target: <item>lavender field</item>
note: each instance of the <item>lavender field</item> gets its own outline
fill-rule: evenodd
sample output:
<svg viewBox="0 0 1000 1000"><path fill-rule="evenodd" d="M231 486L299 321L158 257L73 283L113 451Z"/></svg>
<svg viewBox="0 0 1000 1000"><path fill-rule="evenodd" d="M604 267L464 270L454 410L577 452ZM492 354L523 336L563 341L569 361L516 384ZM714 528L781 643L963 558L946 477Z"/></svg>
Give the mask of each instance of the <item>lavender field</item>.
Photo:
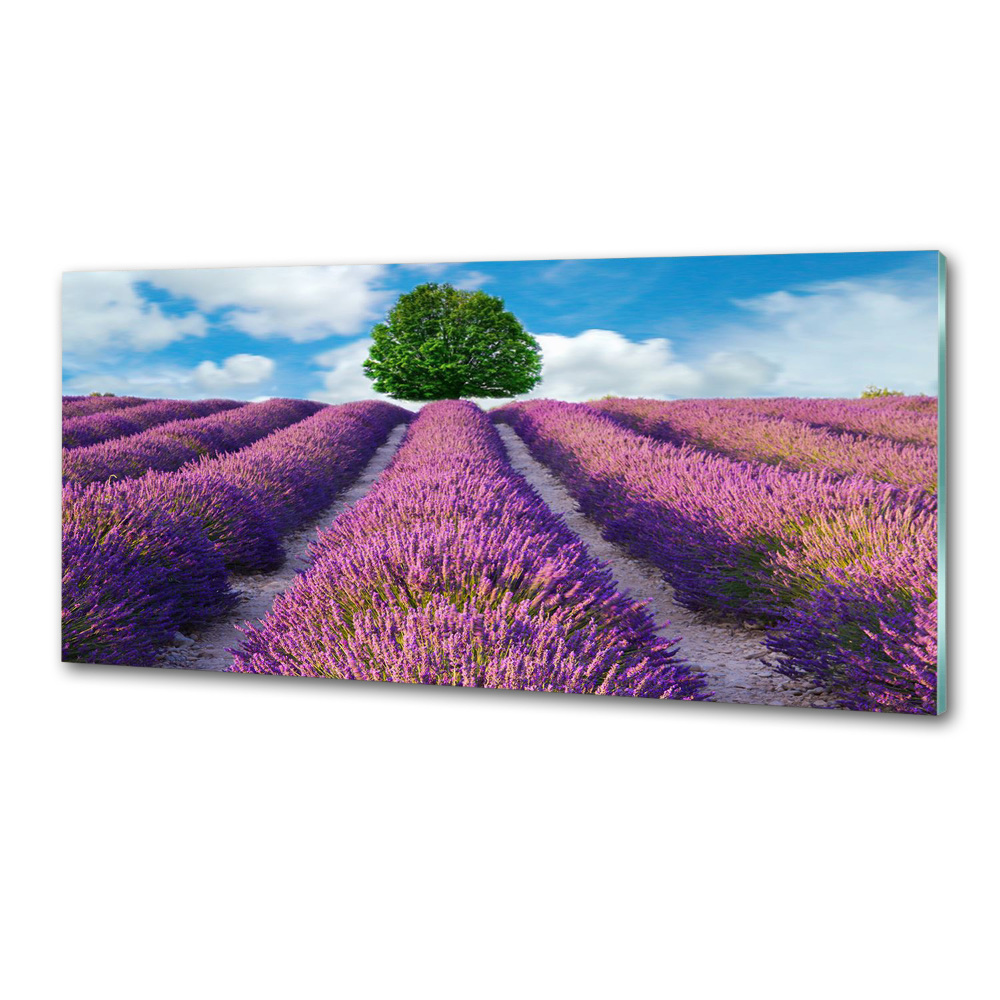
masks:
<svg viewBox="0 0 1000 1000"><path fill-rule="evenodd" d="M66 661L688 700L738 701L846 710L935 714L937 710L937 400L923 395L866 399L602 399L583 404L533 399L486 410L465 399L430 403L415 412L380 400L327 405L303 400L153 400L134 397L63 397L63 657Z"/></svg>

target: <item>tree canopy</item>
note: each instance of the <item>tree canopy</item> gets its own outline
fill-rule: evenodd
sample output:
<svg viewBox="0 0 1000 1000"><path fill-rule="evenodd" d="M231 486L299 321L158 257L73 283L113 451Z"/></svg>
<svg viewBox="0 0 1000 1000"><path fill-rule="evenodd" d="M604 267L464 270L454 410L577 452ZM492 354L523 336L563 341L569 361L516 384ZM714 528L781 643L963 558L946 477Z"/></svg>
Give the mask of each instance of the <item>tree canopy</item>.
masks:
<svg viewBox="0 0 1000 1000"><path fill-rule="evenodd" d="M375 389L400 400L419 401L469 397L507 397L530 391L541 379L541 351L537 342L505 307L502 299L484 292L459 290L448 284L426 283L400 296L384 321L372 328L373 345L363 366L366 376L373 380Z"/></svg>

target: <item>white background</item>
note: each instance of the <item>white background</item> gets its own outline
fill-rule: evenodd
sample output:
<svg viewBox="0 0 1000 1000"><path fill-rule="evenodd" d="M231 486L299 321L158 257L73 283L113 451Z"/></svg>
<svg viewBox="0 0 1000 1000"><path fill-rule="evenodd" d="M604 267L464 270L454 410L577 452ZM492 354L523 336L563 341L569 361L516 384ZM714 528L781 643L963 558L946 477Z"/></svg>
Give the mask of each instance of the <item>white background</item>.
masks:
<svg viewBox="0 0 1000 1000"><path fill-rule="evenodd" d="M994 985L986 954L995 944L995 827L986 823L996 793L997 648L986 632L995 620L995 486L997 259L994 30L974 3L519 3L108 3L18 5L4 32L3 345L6 355L6 658L3 701L5 962L0 976L11 997L136 998L269 997L982 997ZM952 299L952 710L940 719L385 687L66 666L58 664L57 433L59 272L76 269L939 248L950 256Z"/></svg>

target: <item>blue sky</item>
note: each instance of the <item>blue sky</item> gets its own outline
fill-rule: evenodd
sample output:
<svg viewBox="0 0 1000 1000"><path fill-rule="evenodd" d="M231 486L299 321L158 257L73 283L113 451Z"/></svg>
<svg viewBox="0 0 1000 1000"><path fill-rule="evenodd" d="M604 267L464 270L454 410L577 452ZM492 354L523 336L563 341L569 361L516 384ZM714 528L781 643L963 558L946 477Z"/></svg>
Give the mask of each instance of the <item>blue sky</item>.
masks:
<svg viewBox="0 0 1000 1000"><path fill-rule="evenodd" d="M391 265L362 265L67 273L63 280L64 393L106 391L147 396L261 398L278 395L339 401L375 397L359 366L367 354L370 330L399 294L427 280L498 294L543 347L543 382L532 395L581 400L611 393L669 398L700 396L857 396L869 382L914 392L937 392L937 254L931 251Z"/></svg>

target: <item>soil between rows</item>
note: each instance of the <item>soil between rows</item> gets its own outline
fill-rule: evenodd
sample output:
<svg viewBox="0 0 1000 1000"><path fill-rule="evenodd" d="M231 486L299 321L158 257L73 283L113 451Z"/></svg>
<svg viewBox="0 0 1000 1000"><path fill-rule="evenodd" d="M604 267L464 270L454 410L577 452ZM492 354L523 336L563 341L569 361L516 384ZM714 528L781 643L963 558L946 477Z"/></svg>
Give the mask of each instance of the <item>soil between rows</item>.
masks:
<svg viewBox="0 0 1000 1000"><path fill-rule="evenodd" d="M233 656L225 650L239 646L243 637L236 627L261 620L269 613L276 598L291 587L299 573L307 568L309 547L319 531L327 527L335 517L366 495L397 450L408 425L400 424L391 431L387 439L377 450L354 483L315 519L283 540L287 558L281 568L271 573L242 575L234 578L234 587L243 597L233 610L224 618L177 638L174 644L162 653L155 665L160 667L224 671L232 664Z"/></svg>
<svg viewBox="0 0 1000 1000"><path fill-rule="evenodd" d="M821 690L777 673L773 665L780 662L780 657L768 650L762 639L762 633L728 621L713 621L677 603L672 590L652 563L632 557L619 546L604 539L599 526L580 512L574 499L554 474L532 457L526 445L509 424L497 425L513 466L534 488L552 511L561 515L569 526L583 541L593 556L611 566L620 591L625 589L636 599L648 602L655 621L664 624L657 632L664 637L681 637L679 655L690 664L705 672L716 702L811 707L827 707L833 704Z"/></svg>
<svg viewBox="0 0 1000 1000"><path fill-rule="evenodd" d="M833 703L818 689L781 675L773 668L780 658L766 649L760 633L727 621L713 621L676 603L671 589L655 566L626 554L623 549L603 538L600 527L580 512L574 500L557 478L532 456L516 432L506 424L497 426L512 465L581 539L593 556L611 566L620 590L629 592L634 599L646 601L660 627L658 635L681 638L679 656L705 673L716 702L828 708ZM397 450L408 425L396 426L351 487L314 520L285 539L286 561L276 572L238 576L234 584L242 600L228 616L177 638L156 660L156 667L226 671L234 657L225 650L239 646L243 635L235 627L259 621L269 613L276 597L288 590L308 564L308 549L317 532L328 526L334 518L366 495Z"/></svg>

